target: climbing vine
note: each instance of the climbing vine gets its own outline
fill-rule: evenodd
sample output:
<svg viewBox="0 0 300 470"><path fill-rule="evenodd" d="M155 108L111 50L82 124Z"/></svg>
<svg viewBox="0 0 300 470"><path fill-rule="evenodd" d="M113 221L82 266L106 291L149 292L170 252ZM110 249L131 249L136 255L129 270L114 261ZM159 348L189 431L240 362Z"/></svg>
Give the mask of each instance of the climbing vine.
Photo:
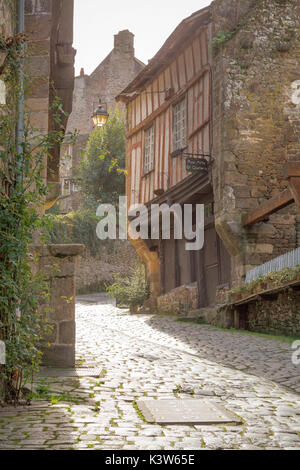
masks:
<svg viewBox="0 0 300 470"><path fill-rule="evenodd" d="M30 246L33 241L33 237L41 228L46 219L41 216L43 204L47 191L43 178L44 164L54 145L61 141L64 131L61 125L57 131L45 135L30 126L29 115L25 111L23 140L17 142L16 129L18 118L18 104L22 91L20 78L21 62L23 58L22 44L26 41L22 34L13 38L0 38L0 50L6 53L5 64L1 77L6 87L6 104L0 107L0 339L6 346L6 364L0 366L0 396L4 401L17 403L25 394L24 384L32 382L33 373L38 369L42 355L40 348L41 341L49 329L46 319L48 309L40 307L47 304L47 283L37 274L33 274L36 261L30 253ZM59 122L62 110L59 100L55 99L52 108L54 119ZM30 78L25 76L25 91L28 90Z"/></svg>
<svg viewBox="0 0 300 470"><path fill-rule="evenodd" d="M230 30L220 31L216 34L216 36L212 39L211 44L211 48L213 53L216 54L221 46L231 39L234 36L237 31L237 29L231 31Z"/></svg>

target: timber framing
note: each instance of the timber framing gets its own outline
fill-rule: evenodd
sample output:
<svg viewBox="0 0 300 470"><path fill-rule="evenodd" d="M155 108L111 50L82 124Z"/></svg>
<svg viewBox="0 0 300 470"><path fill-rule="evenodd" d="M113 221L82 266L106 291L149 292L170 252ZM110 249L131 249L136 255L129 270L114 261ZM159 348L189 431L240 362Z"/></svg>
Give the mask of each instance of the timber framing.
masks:
<svg viewBox="0 0 300 470"><path fill-rule="evenodd" d="M155 56L149 62L140 74L129 84L125 90L116 97L116 100L127 102L135 98L129 95L137 91L139 92L146 88L148 83L178 55L180 51L184 49L189 41L189 38L193 36L199 28L208 25L211 21L211 14L210 7L206 7L191 15L191 16L182 21Z"/></svg>
<svg viewBox="0 0 300 470"><path fill-rule="evenodd" d="M153 204L174 204L172 203L185 204L192 203L194 200L201 204L201 198L206 203L206 195L212 195L212 182L211 173L209 172L204 175L200 173L195 173L190 175L176 185L169 189L162 195L158 197L153 199L145 205L149 207Z"/></svg>
<svg viewBox="0 0 300 470"><path fill-rule="evenodd" d="M174 104L183 97L186 93L204 74L209 72L209 66L206 66L195 76L181 89L169 99L165 102L151 114L134 128L129 131L126 135L127 138L130 138L141 130L145 128L153 122L155 118L156 118L168 109L170 105ZM199 130L210 122L209 118L203 123L198 128L194 130L192 134L189 138L190 138L199 131Z"/></svg>

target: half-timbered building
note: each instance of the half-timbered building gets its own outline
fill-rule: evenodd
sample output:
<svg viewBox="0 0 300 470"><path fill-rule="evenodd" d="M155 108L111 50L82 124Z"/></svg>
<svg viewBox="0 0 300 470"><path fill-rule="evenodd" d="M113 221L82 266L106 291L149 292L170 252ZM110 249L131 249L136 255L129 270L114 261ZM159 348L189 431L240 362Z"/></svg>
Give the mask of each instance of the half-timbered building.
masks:
<svg viewBox="0 0 300 470"><path fill-rule="evenodd" d="M138 204L149 206L153 204L205 204L205 241L203 249L196 251L186 251L186 239L177 239L173 236L169 239L132 240L138 252L147 265L152 293L165 294L185 285L191 292L198 291L193 303L194 307L214 304L217 286L230 285L230 258L221 240L216 232L214 222L214 202L211 172L212 159L211 70L209 60L210 20L210 8L205 8L183 21L176 29L156 55L142 71L117 98L126 102L128 114L127 145L127 187L128 207ZM198 169L196 159L204 165L202 171Z"/></svg>
<svg viewBox="0 0 300 470"><path fill-rule="evenodd" d="M117 98L127 102L128 120L127 147L127 188L128 204L187 204L205 204L205 228L204 249L186 252L184 240L169 239L131 240L147 267L152 296L171 304L176 300L187 305L189 295L199 307L213 304L219 287L241 284L252 269L297 248L300 240L299 189L300 136L299 117L300 108L299 89L299 39L296 32L299 24L299 8L297 0L286 2L263 1L264 8L257 10L255 2L243 0L214 0L210 5L181 22L152 60Z"/></svg>

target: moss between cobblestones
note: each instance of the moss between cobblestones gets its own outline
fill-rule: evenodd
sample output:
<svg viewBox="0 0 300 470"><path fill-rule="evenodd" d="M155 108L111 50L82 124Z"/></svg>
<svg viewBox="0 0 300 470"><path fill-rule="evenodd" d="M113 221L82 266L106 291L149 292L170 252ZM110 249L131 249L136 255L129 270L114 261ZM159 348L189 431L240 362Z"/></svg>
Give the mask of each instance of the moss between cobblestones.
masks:
<svg viewBox="0 0 300 470"><path fill-rule="evenodd" d="M278 335L274 335L267 333L262 333L254 332L246 330L239 330L231 328L232 329L227 329L222 327L216 326L212 328L214 328L219 329L226 332L233 333L248 334L246 335L254 336L271 340L274 340L288 343L292 344L295 340L300 340L300 337L284 336Z"/></svg>
<svg viewBox="0 0 300 470"><path fill-rule="evenodd" d="M132 404L137 413L139 417L144 423L149 424L153 424L149 422L148 422L138 407L137 402L135 401L133 401Z"/></svg>
<svg viewBox="0 0 300 470"><path fill-rule="evenodd" d="M295 340L300 340L300 336L289 336L277 335L273 335L267 332L256 332L245 330L230 328L230 329L220 326L216 325L212 326L208 324L205 324L205 326L212 329L216 329L221 330L228 333L237 333L249 335L267 339L272 340L274 340L284 342L292 344ZM177 322L178 321L186 323L191 323L199 326L203 326L203 323L199 323L197 320L191 319L177 319Z"/></svg>
<svg viewBox="0 0 300 470"><path fill-rule="evenodd" d="M62 402L70 402L76 404L86 403L86 399L74 394L76 394L76 387L74 388L71 387L72 395L68 390L67 392L63 391L62 392L55 390L51 390L48 383L44 380L36 385L36 390L30 393L31 400L44 401L49 401L52 405L56 405ZM58 381L59 385L62 384ZM51 384L55 386L55 383ZM76 383L77 387L79 385Z"/></svg>

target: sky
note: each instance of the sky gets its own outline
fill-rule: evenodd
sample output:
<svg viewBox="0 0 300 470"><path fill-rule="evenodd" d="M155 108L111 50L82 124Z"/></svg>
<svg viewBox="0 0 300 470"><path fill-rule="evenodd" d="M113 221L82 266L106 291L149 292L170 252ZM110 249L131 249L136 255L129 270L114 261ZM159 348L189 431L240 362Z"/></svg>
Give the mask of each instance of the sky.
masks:
<svg viewBox="0 0 300 470"><path fill-rule="evenodd" d="M212 0L125 0L75 0L74 29L74 47L77 51L75 64L77 76L82 66L86 74L90 74L105 58L113 48L114 37L120 30L129 29L135 36L135 56L146 64L153 57L180 22L193 13L210 4Z"/></svg>

